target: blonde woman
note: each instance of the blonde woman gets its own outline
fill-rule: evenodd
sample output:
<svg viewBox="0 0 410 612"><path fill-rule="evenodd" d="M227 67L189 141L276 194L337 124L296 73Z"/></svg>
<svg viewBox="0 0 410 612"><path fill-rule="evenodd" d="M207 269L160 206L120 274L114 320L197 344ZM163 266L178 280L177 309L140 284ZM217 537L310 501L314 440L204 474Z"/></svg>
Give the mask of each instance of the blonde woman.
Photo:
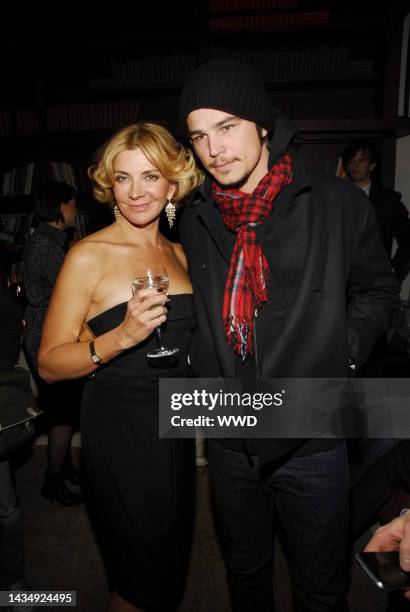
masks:
<svg viewBox="0 0 410 612"><path fill-rule="evenodd" d="M172 217L174 203L182 199L201 182L202 176L195 166L192 154L175 141L169 132L159 125L141 122L118 131L100 150L96 163L89 171L97 200L114 204L116 219L112 225L83 239L69 252L57 281L45 322L38 359L40 375L49 382L92 375L86 384L81 415L82 445L97 529L114 589L108 608L111 612L176 608L182 593L189 547L193 489L191 467L194 463L191 441L158 439L157 408L159 377L185 376L191 333L195 325L191 285L187 272L187 264L181 246L170 242L159 231L160 216L167 205L168 217ZM142 289L132 296L131 281L139 271L149 269L153 264L165 267L169 277L169 296L154 289ZM172 363L156 360L153 368L146 355L156 347L154 330L160 325L164 328L163 342L180 349ZM84 321L87 325L91 341L77 342Z"/></svg>

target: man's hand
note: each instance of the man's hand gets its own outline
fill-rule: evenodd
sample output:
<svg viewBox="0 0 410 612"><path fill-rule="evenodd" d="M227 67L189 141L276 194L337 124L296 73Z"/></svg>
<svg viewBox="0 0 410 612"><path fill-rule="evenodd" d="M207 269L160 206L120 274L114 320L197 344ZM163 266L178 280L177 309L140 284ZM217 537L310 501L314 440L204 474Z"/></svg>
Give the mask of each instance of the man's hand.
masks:
<svg viewBox="0 0 410 612"><path fill-rule="evenodd" d="M365 548L365 552L385 552L398 550L400 555L400 565L404 571L410 572L410 510L402 516L396 518L389 523L377 529ZM410 600L410 591L407 591L403 594Z"/></svg>

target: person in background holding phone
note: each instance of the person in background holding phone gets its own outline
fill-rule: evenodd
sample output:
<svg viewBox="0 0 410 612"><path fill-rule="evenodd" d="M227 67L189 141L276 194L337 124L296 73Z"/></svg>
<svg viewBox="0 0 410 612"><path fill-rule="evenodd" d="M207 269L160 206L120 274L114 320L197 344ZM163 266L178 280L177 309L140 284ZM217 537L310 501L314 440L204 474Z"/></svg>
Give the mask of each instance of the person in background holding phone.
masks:
<svg viewBox="0 0 410 612"><path fill-rule="evenodd" d="M401 569L410 573L410 510L405 510L401 516L397 517L390 522L378 528L375 532L365 548L363 552L386 552L395 550L399 551ZM408 610L409 605L404 601L401 593L390 594L390 604L395 607L388 607L391 612L403 610ZM410 590L403 592L405 598L410 599Z"/></svg>

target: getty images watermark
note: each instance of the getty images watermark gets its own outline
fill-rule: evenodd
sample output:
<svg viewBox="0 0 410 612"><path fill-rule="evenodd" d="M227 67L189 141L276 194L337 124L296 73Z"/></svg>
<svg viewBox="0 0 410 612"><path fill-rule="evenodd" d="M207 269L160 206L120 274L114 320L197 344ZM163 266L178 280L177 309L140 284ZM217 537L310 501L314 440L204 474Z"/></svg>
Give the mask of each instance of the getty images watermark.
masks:
<svg viewBox="0 0 410 612"><path fill-rule="evenodd" d="M238 414L239 410L251 408L256 411L272 406L279 407L283 405L284 391L273 394L269 393L229 392L220 389L216 392L212 392L205 389L194 389L193 393L185 392L175 392L171 394L171 410L176 411L183 409L194 407L211 411L224 409L224 413L211 416L200 414L193 417L189 417L178 414L171 415L171 427L212 427L216 426L232 428L243 427L255 427L257 423L257 416L250 414Z"/></svg>
<svg viewBox="0 0 410 612"><path fill-rule="evenodd" d="M403 438L410 437L410 379L264 379L245 386L237 379L176 379L160 379L159 424L159 437L194 438L198 429L207 437L252 438L278 437L285 438L346 437Z"/></svg>

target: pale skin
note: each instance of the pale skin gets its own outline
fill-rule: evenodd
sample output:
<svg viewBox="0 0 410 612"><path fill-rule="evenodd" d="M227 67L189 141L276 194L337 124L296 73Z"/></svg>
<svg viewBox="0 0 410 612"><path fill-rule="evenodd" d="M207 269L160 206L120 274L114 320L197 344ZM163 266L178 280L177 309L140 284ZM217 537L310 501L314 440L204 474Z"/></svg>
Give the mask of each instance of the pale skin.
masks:
<svg viewBox="0 0 410 612"><path fill-rule="evenodd" d="M366 552L386 552L398 549L400 557L400 565L404 571L410 572L410 512L408 511L402 516L396 518L389 523L377 529L365 549ZM410 591L407 591L403 594L410 600Z"/></svg>
<svg viewBox="0 0 410 612"><path fill-rule="evenodd" d="M114 161L114 176L113 195L121 214L121 221L85 238L72 248L66 258L56 284L44 324L38 360L40 376L49 382L86 376L100 368L91 361L88 342L77 342L82 323L120 303L128 302L124 319L118 326L95 339L95 348L106 363L124 351L142 342L160 325L166 320L168 298L152 289L142 290L132 297L131 282L137 272L154 264L165 266L170 279L169 294L193 293L188 275L186 259L181 246L168 241L159 232L159 218L168 198L172 198L176 189L146 157L139 148L118 153ZM127 602L114 592L108 608L111 612L128 612L140 610ZM156 308L149 310L153 304Z"/></svg>
<svg viewBox="0 0 410 612"><path fill-rule="evenodd" d="M260 141L268 134L266 130L262 128L259 136L255 123L239 118L220 110L202 108L192 111L187 118L187 125L191 141L196 153L206 170L224 187L235 186L245 193L252 193L260 181L266 174L268 170L269 150L266 143Z"/></svg>

